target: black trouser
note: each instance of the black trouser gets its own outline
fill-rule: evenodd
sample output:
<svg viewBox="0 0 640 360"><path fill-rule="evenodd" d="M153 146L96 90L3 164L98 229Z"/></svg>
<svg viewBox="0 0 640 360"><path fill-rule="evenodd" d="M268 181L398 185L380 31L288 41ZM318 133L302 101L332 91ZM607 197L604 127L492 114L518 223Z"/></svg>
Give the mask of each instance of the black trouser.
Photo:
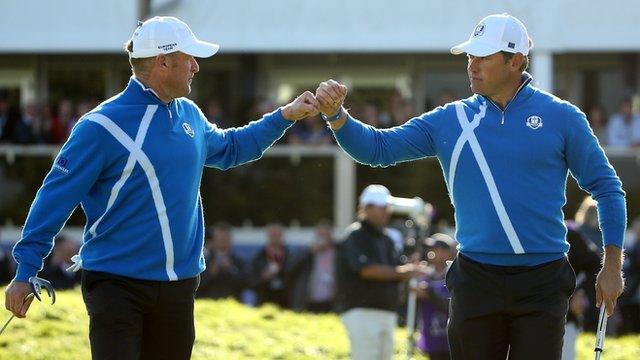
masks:
<svg viewBox="0 0 640 360"><path fill-rule="evenodd" d="M575 273L566 258L532 267L520 266L497 266L481 264L459 254L447 274L446 281L451 297L448 331L448 336L452 359L507 359L543 359L548 360L561 359L565 320L568 308L568 300L575 288Z"/></svg>
<svg viewBox="0 0 640 360"><path fill-rule="evenodd" d="M199 283L199 277L170 282L138 280L99 272L82 271L82 292L90 320L90 335L92 360L112 359L119 360L158 359L190 359L195 336L194 321L194 295Z"/></svg>

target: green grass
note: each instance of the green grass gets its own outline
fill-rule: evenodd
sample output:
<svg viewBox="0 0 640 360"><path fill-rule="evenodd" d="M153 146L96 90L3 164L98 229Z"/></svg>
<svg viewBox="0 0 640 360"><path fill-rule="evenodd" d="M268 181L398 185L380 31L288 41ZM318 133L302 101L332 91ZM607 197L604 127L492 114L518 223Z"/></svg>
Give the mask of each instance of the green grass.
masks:
<svg viewBox="0 0 640 360"><path fill-rule="evenodd" d="M256 309L249 308L232 301L198 300L196 306L196 338L192 359L348 359L348 342L346 334L337 316L301 314L280 310L269 305ZM0 359L28 360L43 359L90 359L88 336L88 319L79 291L58 292L58 301L54 306L34 302L26 319L15 319L0 337ZM606 338L603 359L608 360L640 359L640 335L617 338ZM593 359L593 333L580 336L578 359ZM404 359L406 332L399 328L396 337L396 359ZM422 360L427 357L415 357ZM3 313L8 319L8 312Z"/></svg>

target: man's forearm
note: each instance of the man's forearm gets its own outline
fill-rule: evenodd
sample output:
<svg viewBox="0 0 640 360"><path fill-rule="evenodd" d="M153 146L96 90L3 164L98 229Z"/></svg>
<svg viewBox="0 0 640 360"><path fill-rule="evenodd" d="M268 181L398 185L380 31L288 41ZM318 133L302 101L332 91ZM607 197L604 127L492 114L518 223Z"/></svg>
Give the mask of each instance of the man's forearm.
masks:
<svg viewBox="0 0 640 360"><path fill-rule="evenodd" d="M410 276L414 268L408 265L403 265L394 267L385 265L369 265L361 269L360 274L363 278L371 280L390 281L400 281L407 280Z"/></svg>
<svg viewBox="0 0 640 360"><path fill-rule="evenodd" d="M623 262L623 252L621 248L615 245L606 245L605 249L603 261L603 269L615 271L621 271Z"/></svg>

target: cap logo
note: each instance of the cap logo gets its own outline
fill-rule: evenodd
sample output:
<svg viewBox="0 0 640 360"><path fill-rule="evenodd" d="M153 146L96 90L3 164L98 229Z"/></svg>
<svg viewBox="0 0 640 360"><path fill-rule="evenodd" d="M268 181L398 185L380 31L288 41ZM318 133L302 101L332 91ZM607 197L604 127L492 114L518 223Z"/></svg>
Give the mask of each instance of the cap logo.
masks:
<svg viewBox="0 0 640 360"><path fill-rule="evenodd" d="M515 49L515 43L511 42L508 43L508 48L513 49Z"/></svg>
<svg viewBox="0 0 640 360"><path fill-rule="evenodd" d="M194 136L194 131L188 123L184 122L182 125L183 128L186 134L190 136L192 139Z"/></svg>
<svg viewBox="0 0 640 360"><path fill-rule="evenodd" d="M530 116L526 121L526 125L532 129L536 130L542 127L543 125L542 118L538 116Z"/></svg>
<svg viewBox="0 0 640 360"><path fill-rule="evenodd" d="M473 36L474 37L481 36L484 32L485 28L485 24L483 23L479 23L481 24L478 24L474 31Z"/></svg>
<svg viewBox="0 0 640 360"><path fill-rule="evenodd" d="M173 50L173 48L177 46L177 43L172 43L164 45L160 45L159 44L158 49L167 52L165 51L169 51Z"/></svg>

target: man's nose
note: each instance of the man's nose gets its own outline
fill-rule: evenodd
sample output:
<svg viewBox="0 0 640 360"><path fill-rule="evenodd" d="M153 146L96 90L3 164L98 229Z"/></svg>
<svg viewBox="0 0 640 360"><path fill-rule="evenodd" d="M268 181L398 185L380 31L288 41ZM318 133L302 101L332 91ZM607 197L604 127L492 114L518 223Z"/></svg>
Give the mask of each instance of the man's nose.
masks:
<svg viewBox="0 0 640 360"><path fill-rule="evenodd" d="M476 57L470 57L468 61L468 69L473 72L477 71L478 65L478 61Z"/></svg>
<svg viewBox="0 0 640 360"><path fill-rule="evenodd" d="M194 57L192 65L192 70L194 74L198 72L199 72L199 65L196 59Z"/></svg>

